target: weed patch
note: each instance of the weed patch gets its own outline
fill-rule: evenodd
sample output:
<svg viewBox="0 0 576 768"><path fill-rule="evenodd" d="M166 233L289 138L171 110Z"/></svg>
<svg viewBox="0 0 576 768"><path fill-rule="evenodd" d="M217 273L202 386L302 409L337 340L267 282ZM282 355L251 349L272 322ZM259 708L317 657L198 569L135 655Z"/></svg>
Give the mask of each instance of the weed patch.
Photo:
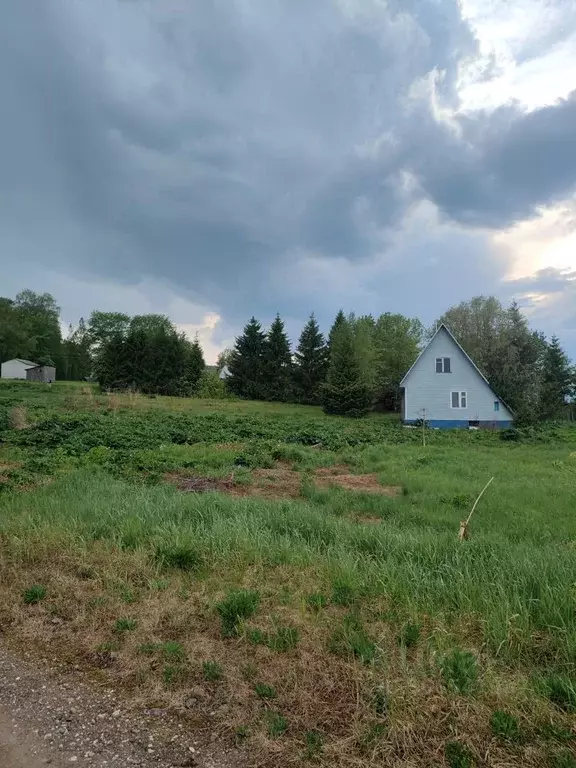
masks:
<svg viewBox="0 0 576 768"><path fill-rule="evenodd" d="M478 677L478 665L476 657L471 653L455 649L442 659L440 668L446 687L450 690L463 694L468 694L472 692L476 685Z"/></svg>
<svg viewBox="0 0 576 768"><path fill-rule="evenodd" d="M30 605L34 605L39 603L45 598L47 594L47 590L45 586L40 584L35 584L25 590L23 594L23 600L25 604Z"/></svg>
<svg viewBox="0 0 576 768"><path fill-rule="evenodd" d="M223 600L216 605L216 609L220 616L222 628L222 635L225 637L231 637L237 634L240 622L249 618L254 614L258 606L260 599L259 592L251 590L231 590Z"/></svg>

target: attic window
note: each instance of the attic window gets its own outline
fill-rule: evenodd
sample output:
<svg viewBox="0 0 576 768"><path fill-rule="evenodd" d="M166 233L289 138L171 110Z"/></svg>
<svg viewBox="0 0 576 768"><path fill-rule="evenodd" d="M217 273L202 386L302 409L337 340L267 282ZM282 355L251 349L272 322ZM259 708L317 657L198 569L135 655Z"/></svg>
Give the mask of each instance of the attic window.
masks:
<svg viewBox="0 0 576 768"><path fill-rule="evenodd" d="M494 410L495 412L499 412L500 408L500 404L499 401L494 401Z"/></svg>
<svg viewBox="0 0 576 768"><path fill-rule="evenodd" d="M451 373L451 368L450 364L451 360L449 357L440 357L435 360L435 367L436 373Z"/></svg>

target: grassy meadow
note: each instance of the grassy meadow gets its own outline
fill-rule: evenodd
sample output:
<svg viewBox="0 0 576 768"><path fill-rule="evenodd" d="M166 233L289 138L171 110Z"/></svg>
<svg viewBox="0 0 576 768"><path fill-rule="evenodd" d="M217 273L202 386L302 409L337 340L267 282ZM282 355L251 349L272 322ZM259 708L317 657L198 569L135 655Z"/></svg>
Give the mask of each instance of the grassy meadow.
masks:
<svg viewBox="0 0 576 768"><path fill-rule="evenodd" d="M403 428L395 417L375 415L358 421L327 417L315 407L100 394L87 384L0 383L0 633L15 650L45 653L81 667L98 684L118 683L137 704L175 709L187 722L245 750L253 765L402 766L576 766L576 427L565 426L495 432L442 432ZM489 478L495 477L471 519L469 540L458 541L458 528Z"/></svg>

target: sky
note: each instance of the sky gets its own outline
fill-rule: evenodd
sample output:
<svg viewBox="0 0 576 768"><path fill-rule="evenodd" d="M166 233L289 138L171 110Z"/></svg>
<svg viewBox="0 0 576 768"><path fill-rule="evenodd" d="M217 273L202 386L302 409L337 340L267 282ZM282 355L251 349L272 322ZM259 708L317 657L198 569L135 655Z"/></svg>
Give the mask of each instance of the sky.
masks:
<svg viewBox="0 0 576 768"><path fill-rule="evenodd" d="M517 299L535 327L558 335L571 356L576 357L576 0L112 0L5 0L0 28L0 295L13 296L23 288L53 293L62 309L62 323L75 323L93 310L164 313L191 336L198 332L209 363L232 341L252 314L266 325L279 311L293 340L312 310L327 330L338 308L359 313L401 312L430 324L450 306L479 294L496 294L504 303Z"/></svg>

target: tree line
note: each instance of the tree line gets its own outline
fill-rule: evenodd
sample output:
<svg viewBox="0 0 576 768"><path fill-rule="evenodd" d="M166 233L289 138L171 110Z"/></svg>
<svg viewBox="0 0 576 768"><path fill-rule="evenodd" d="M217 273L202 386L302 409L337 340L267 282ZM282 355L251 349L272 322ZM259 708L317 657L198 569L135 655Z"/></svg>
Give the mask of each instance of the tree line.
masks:
<svg viewBox="0 0 576 768"><path fill-rule="evenodd" d="M59 307L53 296L24 290L13 299L0 298L0 360L18 357L56 366L57 378L75 380L94 378L106 389L136 389L149 394L223 396L228 392L240 398L320 405L330 414L361 415L370 410L398 411L400 404L399 382L439 323L446 324L520 421L556 418L565 407L567 398L574 395L576 376L569 359L556 336L547 339L544 334L531 328L516 302L505 308L495 297L477 297L448 309L429 330L418 319L390 313L357 316L339 311L325 337L314 315L310 315L293 350L282 320L278 315L266 331L253 316L236 340L234 348L220 354L217 371L227 365L228 375L223 383L214 371L207 370L199 339L189 340L166 316L154 314L131 316L124 313L94 311L62 336Z"/></svg>

